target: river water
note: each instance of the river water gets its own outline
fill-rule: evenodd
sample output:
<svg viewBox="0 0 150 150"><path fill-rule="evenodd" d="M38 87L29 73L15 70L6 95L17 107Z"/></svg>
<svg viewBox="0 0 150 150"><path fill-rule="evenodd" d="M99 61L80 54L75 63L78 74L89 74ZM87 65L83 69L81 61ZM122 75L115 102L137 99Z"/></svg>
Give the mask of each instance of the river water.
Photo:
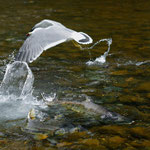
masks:
<svg viewBox="0 0 150 150"><path fill-rule="evenodd" d="M104 54L108 48L107 42L101 42L91 49L87 49L81 50L74 46L72 42L64 43L50 49L42 54L36 61L29 65L34 77L33 94L20 98L10 96L0 95L0 107L1 111L0 120L0 149L13 150L35 149L39 150L44 149L53 150L58 149L67 150L87 149L91 150L120 149L150 149L150 81L150 33L150 2L145 0L128 0L122 1L118 0L114 1L109 0L105 1L98 0L92 1L86 0L84 1L74 0L67 1L63 0L59 1L39 0L11 0L0 1L0 81L3 80L7 64L11 61L24 41L26 33L37 23L44 19L49 19L57 21L74 30L84 32L91 36L95 42L101 39L112 38L112 43L105 63L88 63L92 62ZM99 120L97 115L87 110L78 109L78 106L67 106L67 108L59 104L47 106L44 101L48 101L50 103L53 98L59 101L82 102L90 99L97 106L105 108L109 111L119 114L128 120L124 122L118 122L110 120ZM35 114L37 115L35 120Z"/></svg>

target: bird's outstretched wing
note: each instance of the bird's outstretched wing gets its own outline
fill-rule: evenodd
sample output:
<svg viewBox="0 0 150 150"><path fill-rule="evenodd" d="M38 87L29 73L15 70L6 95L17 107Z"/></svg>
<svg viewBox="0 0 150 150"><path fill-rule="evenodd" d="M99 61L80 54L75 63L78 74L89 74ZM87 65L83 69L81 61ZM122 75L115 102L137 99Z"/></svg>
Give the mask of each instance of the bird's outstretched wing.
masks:
<svg viewBox="0 0 150 150"><path fill-rule="evenodd" d="M36 58L40 56L43 51L55 46L66 41L70 38L71 34L72 33L68 31L67 32L65 28L63 29L58 26L50 26L46 28L37 28L31 32L31 33L27 38L20 49L16 57L16 60L20 61L24 61L28 63L28 62L30 63L36 59Z"/></svg>
<svg viewBox="0 0 150 150"><path fill-rule="evenodd" d="M37 28L46 28L50 26L54 26L65 27L64 25L58 22L51 20L45 19L40 22L34 25L35 26L31 29L33 30Z"/></svg>

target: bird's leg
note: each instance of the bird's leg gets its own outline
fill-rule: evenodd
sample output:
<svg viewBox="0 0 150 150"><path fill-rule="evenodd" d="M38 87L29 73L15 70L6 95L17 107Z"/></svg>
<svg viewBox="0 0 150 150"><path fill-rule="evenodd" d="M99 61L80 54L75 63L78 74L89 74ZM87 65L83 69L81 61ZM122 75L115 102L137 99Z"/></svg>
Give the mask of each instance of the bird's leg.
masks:
<svg viewBox="0 0 150 150"><path fill-rule="evenodd" d="M82 46L76 42L74 41L72 41L74 45L75 46L79 48L81 50L83 50Z"/></svg>

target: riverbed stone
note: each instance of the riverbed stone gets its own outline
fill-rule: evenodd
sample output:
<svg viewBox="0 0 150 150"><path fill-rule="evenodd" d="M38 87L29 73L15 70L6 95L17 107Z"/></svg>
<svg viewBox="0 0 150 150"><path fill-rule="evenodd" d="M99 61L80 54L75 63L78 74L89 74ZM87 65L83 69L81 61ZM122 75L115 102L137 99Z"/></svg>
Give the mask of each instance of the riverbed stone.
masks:
<svg viewBox="0 0 150 150"><path fill-rule="evenodd" d="M75 131L77 132L74 132L68 135L65 139L65 141L72 142L70 141L75 141L81 139L85 139L90 138L90 134L89 134L85 131L81 132Z"/></svg>
<svg viewBox="0 0 150 150"><path fill-rule="evenodd" d="M108 135L114 135L127 136L127 128L123 127L124 126L114 125L108 125L100 127L95 127L90 130L93 132L97 132L101 134Z"/></svg>
<svg viewBox="0 0 150 150"><path fill-rule="evenodd" d="M62 143L58 143L57 146L59 148L69 146L73 144L70 142L60 142Z"/></svg>
<svg viewBox="0 0 150 150"><path fill-rule="evenodd" d="M138 94L134 95L123 95L119 97L119 100L124 103L146 103L147 101L142 97Z"/></svg>
<svg viewBox="0 0 150 150"><path fill-rule="evenodd" d="M135 90L142 91L150 92L150 82L143 82L145 83L141 83Z"/></svg>
<svg viewBox="0 0 150 150"><path fill-rule="evenodd" d="M126 139L119 136L111 136L113 137L109 137L108 136L106 145L110 148L111 148L115 149L119 147L123 144L125 144L123 143L127 140Z"/></svg>
<svg viewBox="0 0 150 150"><path fill-rule="evenodd" d="M99 146L100 144L99 140L90 138L91 139L84 139L78 141L80 142L78 143L87 145L91 146L91 145L95 146Z"/></svg>
<svg viewBox="0 0 150 150"><path fill-rule="evenodd" d="M127 70L119 70L111 72L111 75L116 75L120 76L121 75L125 75L129 73Z"/></svg>
<svg viewBox="0 0 150 150"><path fill-rule="evenodd" d="M135 127L130 130L132 136L140 138L145 138L150 139L150 128L140 127Z"/></svg>

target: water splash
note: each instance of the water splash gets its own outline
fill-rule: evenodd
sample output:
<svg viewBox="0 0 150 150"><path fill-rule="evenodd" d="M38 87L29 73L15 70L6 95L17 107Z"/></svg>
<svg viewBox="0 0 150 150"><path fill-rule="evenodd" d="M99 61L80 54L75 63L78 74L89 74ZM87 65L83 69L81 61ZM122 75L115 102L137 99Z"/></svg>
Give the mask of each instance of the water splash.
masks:
<svg viewBox="0 0 150 150"><path fill-rule="evenodd" d="M0 87L0 111L1 109L0 117L0 121L3 125L4 120L6 122L10 122L10 120L17 120L26 117L30 109L34 107L37 103L36 102L36 98L33 97L32 94L33 85L34 77L32 73L32 72L27 64L28 63L22 62L17 61L7 65L3 80L2 81Z"/></svg>
<svg viewBox="0 0 150 150"><path fill-rule="evenodd" d="M106 41L108 45L108 49L107 50L104 54L92 61L93 60L91 60L85 63L88 65L100 64L104 64L106 61L106 57L107 57L110 50L110 46L112 43L112 39L110 38L108 39L102 39L96 42L95 44L88 48L81 48L82 50L87 49L93 49L93 47L100 43L104 41Z"/></svg>
<svg viewBox="0 0 150 150"><path fill-rule="evenodd" d="M32 87L34 79L32 72L27 64L28 63L16 61L14 63L10 64L7 65L6 71L2 82L0 86L0 94L3 95L8 95L8 96L12 95L18 97L27 95L32 92Z"/></svg>
<svg viewBox="0 0 150 150"><path fill-rule="evenodd" d="M52 93L48 96L45 96L45 93L41 93L41 94L43 101L47 103L48 102L52 102L57 99L56 93Z"/></svg>
<svg viewBox="0 0 150 150"><path fill-rule="evenodd" d="M2 71L5 71L7 63L8 64L10 64L14 62L15 58L16 48L12 53L8 55L7 59L4 59L3 62L3 66L5 66L5 69Z"/></svg>

